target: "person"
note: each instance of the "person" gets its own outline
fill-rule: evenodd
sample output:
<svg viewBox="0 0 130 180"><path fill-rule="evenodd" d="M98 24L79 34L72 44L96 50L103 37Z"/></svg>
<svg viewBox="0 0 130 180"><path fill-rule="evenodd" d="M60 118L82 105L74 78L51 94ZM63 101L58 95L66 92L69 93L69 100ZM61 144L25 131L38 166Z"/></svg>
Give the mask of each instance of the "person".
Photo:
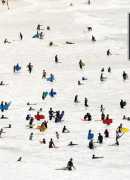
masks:
<svg viewBox="0 0 130 180"><path fill-rule="evenodd" d="M66 166L67 170L71 171L73 167L74 170L75 168L75 167L73 163L73 159L71 157L67 164L67 168Z"/></svg>
<svg viewBox="0 0 130 180"><path fill-rule="evenodd" d="M88 0L88 4L89 6L91 2L89 1L91 0Z"/></svg>
<svg viewBox="0 0 130 180"><path fill-rule="evenodd" d="M59 134L56 130L56 138L59 139Z"/></svg>
<svg viewBox="0 0 130 180"><path fill-rule="evenodd" d="M4 115L1 115L0 119L7 119L9 118Z"/></svg>
<svg viewBox="0 0 130 180"><path fill-rule="evenodd" d="M28 110L30 111L34 111L35 109L30 106Z"/></svg>
<svg viewBox="0 0 130 180"><path fill-rule="evenodd" d="M89 146L88 144L89 149L94 149L94 144L92 138L89 142Z"/></svg>
<svg viewBox="0 0 130 180"><path fill-rule="evenodd" d="M106 129L105 128L104 134L107 139L109 136L109 131Z"/></svg>
<svg viewBox="0 0 130 180"><path fill-rule="evenodd" d="M47 126L48 122L45 120L44 120L41 125L41 126L45 126L45 128L49 127Z"/></svg>
<svg viewBox="0 0 130 180"><path fill-rule="evenodd" d="M120 104L120 106L123 110L124 106L126 106L126 101L125 101L121 99Z"/></svg>
<svg viewBox="0 0 130 180"><path fill-rule="evenodd" d="M105 67L101 68L101 72L104 72L104 68Z"/></svg>
<svg viewBox="0 0 130 180"><path fill-rule="evenodd" d="M39 35L39 39L43 39L44 36L42 31L41 33L40 31Z"/></svg>
<svg viewBox="0 0 130 180"><path fill-rule="evenodd" d="M17 161L20 162L22 159L22 157L19 157Z"/></svg>
<svg viewBox="0 0 130 180"><path fill-rule="evenodd" d="M42 74L42 79L45 78L46 78L46 74L47 74L44 68Z"/></svg>
<svg viewBox="0 0 130 180"><path fill-rule="evenodd" d="M49 44L49 46L53 46L54 45L53 41L50 41Z"/></svg>
<svg viewBox="0 0 130 180"><path fill-rule="evenodd" d="M29 64L27 66L29 73L31 74L33 66L30 61Z"/></svg>
<svg viewBox="0 0 130 180"><path fill-rule="evenodd" d="M50 77L50 82L53 82L55 79L53 74L51 72Z"/></svg>
<svg viewBox="0 0 130 180"><path fill-rule="evenodd" d="M83 65L84 67L85 65L80 58L79 65L80 69L83 69Z"/></svg>
<svg viewBox="0 0 130 180"><path fill-rule="evenodd" d="M4 0L2 0L2 5L4 5L6 1Z"/></svg>
<svg viewBox="0 0 130 180"><path fill-rule="evenodd" d="M51 29L50 26L47 26L46 29L49 30Z"/></svg>
<svg viewBox="0 0 130 180"><path fill-rule="evenodd" d="M6 133L2 130L4 129L2 127L0 130L0 138L2 134L2 133Z"/></svg>
<svg viewBox="0 0 130 180"><path fill-rule="evenodd" d="M49 142L49 148L55 148L55 145L52 138L51 138Z"/></svg>
<svg viewBox="0 0 130 180"><path fill-rule="evenodd" d="M103 156L97 157L99 156L95 156L93 153L92 158L92 159L96 159L105 158Z"/></svg>
<svg viewBox="0 0 130 180"><path fill-rule="evenodd" d="M42 96L42 100L43 100L47 97L48 93L47 91L43 91Z"/></svg>
<svg viewBox="0 0 130 180"><path fill-rule="evenodd" d="M108 49L107 52L107 56L110 56L111 54L110 49Z"/></svg>
<svg viewBox="0 0 130 180"><path fill-rule="evenodd" d="M103 137L100 132L98 136L98 141L96 141L100 144L104 143L103 142Z"/></svg>
<svg viewBox="0 0 130 180"><path fill-rule="evenodd" d="M42 144L46 144L46 139L44 138L39 142Z"/></svg>
<svg viewBox="0 0 130 180"><path fill-rule="evenodd" d="M104 81L106 79L103 75L103 73L101 73L100 77L100 81Z"/></svg>
<svg viewBox="0 0 130 180"><path fill-rule="evenodd" d="M100 109L101 113L103 113L105 109L103 106L103 104L101 104Z"/></svg>
<svg viewBox="0 0 130 180"><path fill-rule="evenodd" d="M4 39L4 44L8 43L12 43L10 41L9 42L7 38Z"/></svg>
<svg viewBox="0 0 130 180"><path fill-rule="evenodd" d="M33 128L33 126L34 118L32 116L29 121L29 128Z"/></svg>
<svg viewBox="0 0 130 180"><path fill-rule="evenodd" d="M27 113L26 120L30 120L31 116L32 115L28 114Z"/></svg>
<svg viewBox="0 0 130 180"><path fill-rule="evenodd" d="M49 120L53 120L52 119L54 116L54 112L52 108L51 106L48 112L49 114Z"/></svg>
<svg viewBox="0 0 130 180"><path fill-rule="evenodd" d="M82 77L83 82L84 80L88 80L87 79L86 77Z"/></svg>
<svg viewBox="0 0 130 180"><path fill-rule="evenodd" d="M118 131L116 129L116 140L115 144L119 146L119 140L120 136Z"/></svg>
<svg viewBox="0 0 130 180"><path fill-rule="evenodd" d="M2 82L4 81L0 81L0 85L3 86L1 85L6 85Z"/></svg>
<svg viewBox="0 0 130 180"><path fill-rule="evenodd" d="M34 134L33 133L32 131L29 136L29 140L32 140Z"/></svg>
<svg viewBox="0 0 130 180"><path fill-rule="evenodd" d="M23 38L23 36L21 32L20 31L19 36L20 40L24 39Z"/></svg>
<svg viewBox="0 0 130 180"><path fill-rule="evenodd" d="M88 107L88 100L85 96L84 102L84 106L87 107Z"/></svg>
<svg viewBox="0 0 130 180"><path fill-rule="evenodd" d="M92 117L90 113L87 113L85 114L83 119L86 121L91 121L92 119Z"/></svg>
<svg viewBox="0 0 130 180"><path fill-rule="evenodd" d="M101 114L101 120L104 120L105 119L105 115L103 111Z"/></svg>
<svg viewBox="0 0 130 180"><path fill-rule="evenodd" d="M81 83L78 79L78 85L83 85L83 83Z"/></svg>
<svg viewBox="0 0 130 180"><path fill-rule="evenodd" d="M122 75L123 79L124 80L128 79L128 75L124 70Z"/></svg>
<svg viewBox="0 0 130 180"><path fill-rule="evenodd" d="M96 40L96 38L92 35L91 41L92 40L94 43Z"/></svg>
<svg viewBox="0 0 130 180"><path fill-rule="evenodd" d="M117 129L117 130L120 134L122 131L123 124L121 122Z"/></svg>
<svg viewBox="0 0 130 180"><path fill-rule="evenodd" d="M111 67L108 67L108 72L111 73Z"/></svg>
<svg viewBox="0 0 130 180"><path fill-rule="evenodd" d="M92 31L92 27L90 26L87 27L88 31Z"/></svg>
<svg viewBox="0 0 130 180"><path fill-rule="evenodd" d="M130 117L125 117L127 116L123 115L123 120L128 120L129 122L130 118Z"/></svg>
<svg viewBox="0 0 130 180"><path fill-rule="evenodd" d="M79 102L78 99L78 95L76 94L74 98L74 103L78 103Z"/></svg>
<svg viewBox="0 0 130 180"><path fill-rule="evenodd" d="M59 62L57 53L55 56L55 63L58 63Z"/></svg>
<svg viewBox="0 0 130 180"><path fill-rule="evenodd" d="M71 142L67 145L70 146L79 145L77 144L76 144L71 141L69 141Z"/></svg>
<svg viewBox="0 0 130 180"><path fill-rule="evenodd" d="M106 115L106 120L110 119L109 118L109 114Z"/></svg>
<svg viewBox="0 0 130 180"><path fill-rule="evenodd" d="M53 97L54 97L56 93L55 93L53 88L51 88L50 92L50 96Z"/></svg>
<svg viewBox="0 0 130 180"><path fill-rule="evenodd" d="M62 133L69 133L70 132L66 127L65 125L62 130Z"/></svg>

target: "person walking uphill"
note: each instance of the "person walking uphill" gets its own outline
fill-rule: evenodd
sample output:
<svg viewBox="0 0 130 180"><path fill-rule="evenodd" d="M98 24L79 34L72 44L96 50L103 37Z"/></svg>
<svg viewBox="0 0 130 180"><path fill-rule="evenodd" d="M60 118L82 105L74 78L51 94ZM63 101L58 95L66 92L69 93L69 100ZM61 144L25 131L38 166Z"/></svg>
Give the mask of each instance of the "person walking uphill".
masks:
<svg viewBox="0 0 130 180"><path fill-rule="evenodd" d="M29 73L31 74L33 68L33 64L32 66L31 61L27 66Z"/></svg>

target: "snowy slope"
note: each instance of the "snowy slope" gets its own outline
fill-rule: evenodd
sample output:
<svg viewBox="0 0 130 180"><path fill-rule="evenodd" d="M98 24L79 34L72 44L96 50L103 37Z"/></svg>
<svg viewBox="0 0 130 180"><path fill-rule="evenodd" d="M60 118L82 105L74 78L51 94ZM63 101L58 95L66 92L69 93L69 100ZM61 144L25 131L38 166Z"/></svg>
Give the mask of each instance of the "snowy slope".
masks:
<svg viewBox="0 0 130 180"><path fill-rule="evenodd" d="M89 180L98 180L102 178L104 180L112 179L119 180L129 180L130 176L129 167L130 169L130 139L130 132L126 134L121 138L119 147L113 146L108 146L115 142L115 131L118 125L122 122L124 127L130 128L130 122L121 119L123 115L130 116L130 82L129 78L125 83L122 79L122 71L130 72L130 64L127 53L128 44L127 39L127 20L130 4L130 0L111 0L107 1L101 0L92 0L92 4L88 5L86 0L23 0L9 0L10 10L0 4L0 79L7 83L9 86L0 87L0 99L6 101L12 101L11 108L4 114L10 118L7 120L0 120L0 127L4 127L11 123L13 128L4 130L5 132L0 140L0 180L32 180L36 179L41 180L72 180L76 179ZM29 123L25 119L27 113L35 114L41 106L43 109L43 113L48 121L48 111L51 106L55 110L65 110L64 122L56 124L54 121L48 122L48 129L42 133L35 129L29 129L25 126ZM98 145L94 151L88 149L87 131L91 128L95 134L95 142L99 132L103 133L106 127L110 132L110 139L104 139L103 145ZM100 106L102 103L105 107L105 113L108 113L113 120L112 125L106 126L99 121L94 121L100 119ZM49 25L52 29L49 31L45 30L45 38L42 40L32 38L36 31L36 27L38 23L42 24L44 28ZM66 166L67 161L72 157L77 170L71 172L65 171L57 171L54 169ZM50 90L52 87L58 93L55 98L47 97L44 102L41 97L43 90ZM41 78L43 69L47 70L47 74L54 73L56 80L52 84ZM111 73L104 72L107 77L107 81L101 83L99 78L101 68L104 67L106 71L110 65L112 69ZM91 112L93 119L91 122L84 122L80 120L86 112ZM19 63L22 67L21 73L13 74L13 64ZM55 144L60 148L54 149L49 149L48 144L49 139L53 137ZM28 108L26 104L28 102L38 103L34 107L37 111L28 112ZM88 79L82 86L78 86L77 82L84 74ZM119 103L121 98L127 100L127 105L125 109L120 109ZM27 71L26 65L30 62L33 64L34 68L31 76ZM79 59L82 59L86 65L85 69L81 71L78 66ZM94 152L100 156L104 156L104 159L92 160L91 157ZM65 124L71 132L65 135L61 133L62 129ZM80 103L75 105L73 102L75 93L79 95ZM71 140L80 145L74 147L68 147L67 145ZM62 63L55 64L54 57L57 53ZM88 98L89 107L85 110L84 103L84 97ZM109 57L106 56L106 49L111 49L113 55ZM38 142L45 136L47 144L43 145ZM28 141L30 132L34 132L34 137L32 141ZM93 32L87 32L87 26L93 26ZM91 39L92 33L96 38L96 42L92 44ZM55 133L57 130L60 134L60 139L56 140ZM23 39L21 42L18 37L20 31L23 35ZM3 42L6 37L11 43L6 45ZM76 43L72 45L65 44L65 41L70 41ZM50 40L54 42L55 46L49 47ZM16 162L19 156L22 156L22 162ZM68 5L73 2L73 6Z"/></svg>

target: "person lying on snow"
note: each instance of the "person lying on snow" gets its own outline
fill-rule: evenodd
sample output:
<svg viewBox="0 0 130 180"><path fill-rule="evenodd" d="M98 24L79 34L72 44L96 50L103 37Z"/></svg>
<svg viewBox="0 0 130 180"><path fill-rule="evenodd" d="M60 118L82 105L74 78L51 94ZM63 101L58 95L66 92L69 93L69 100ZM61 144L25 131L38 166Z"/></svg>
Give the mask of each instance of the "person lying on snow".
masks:
<svg viewBox="0 0 130 180"><path fill-rule="evenodd" d="M70 142L68 145L69 146L74 146L79 144L76 144L71 141Z"/></svg>
<svg viewBox="0 0 130 180"><path fill-rule="evenodd" d="M93 159L98 159L105 158L103 156L99 156L99 157L94 155L93 153L92 158Z"/></svg>

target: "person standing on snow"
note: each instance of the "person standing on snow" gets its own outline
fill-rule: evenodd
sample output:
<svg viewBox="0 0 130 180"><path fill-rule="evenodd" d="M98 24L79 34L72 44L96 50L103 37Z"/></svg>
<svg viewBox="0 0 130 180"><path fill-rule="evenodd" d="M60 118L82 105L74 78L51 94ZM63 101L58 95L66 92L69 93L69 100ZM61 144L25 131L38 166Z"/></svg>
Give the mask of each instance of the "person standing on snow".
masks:
<svg viewBox="0 0 130 180"><path fill-rule="evenodd" d="M23 38L23 36L21 32L20 31L19 36L20 40L24 39Z"/></svg>
<svg viewBox="0 0 130 180"><path fill-rule="evenodd" d="M31 74L33 68L33 64L32 66L31 61L27 66L29 73Z"/></svg>

